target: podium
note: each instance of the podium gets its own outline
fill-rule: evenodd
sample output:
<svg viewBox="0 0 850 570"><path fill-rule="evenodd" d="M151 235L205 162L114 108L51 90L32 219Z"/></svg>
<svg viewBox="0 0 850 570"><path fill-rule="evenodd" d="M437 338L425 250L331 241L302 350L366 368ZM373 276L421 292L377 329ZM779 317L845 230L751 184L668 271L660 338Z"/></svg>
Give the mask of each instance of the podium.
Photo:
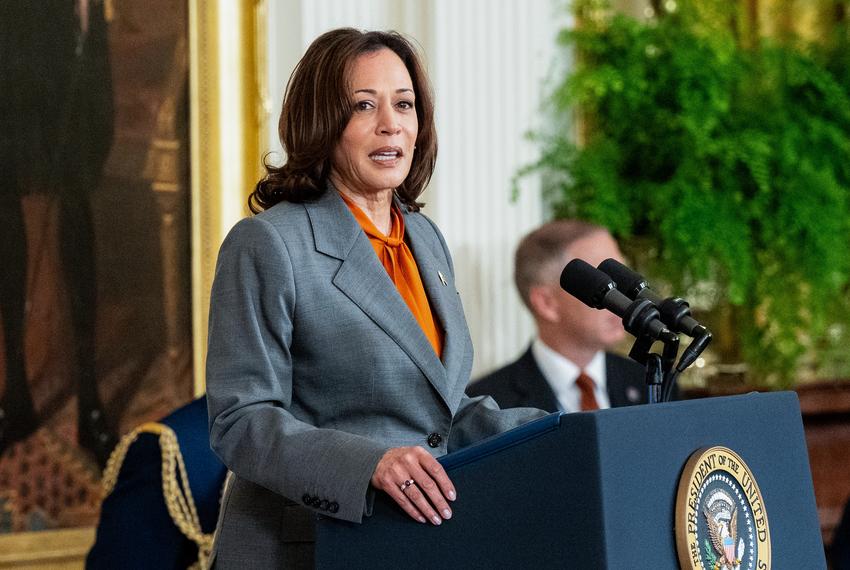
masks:
<svg viewBox="0 0 850 570"><path fill-rule="evenodd" d="M568 414L553 414L439 459L455 484L459 496L452 506L453 518L436 527L411 520L386 494L378 493L372 516L359 525L321 516L317 526L316 563L320 569L381 568L546 568L679 569L675 523L679 481L689 457L702 447L723 446L735 451L747 464L761 492L769 526L772 568L826 568L797 394L783 392L714 398Z"/></svg>

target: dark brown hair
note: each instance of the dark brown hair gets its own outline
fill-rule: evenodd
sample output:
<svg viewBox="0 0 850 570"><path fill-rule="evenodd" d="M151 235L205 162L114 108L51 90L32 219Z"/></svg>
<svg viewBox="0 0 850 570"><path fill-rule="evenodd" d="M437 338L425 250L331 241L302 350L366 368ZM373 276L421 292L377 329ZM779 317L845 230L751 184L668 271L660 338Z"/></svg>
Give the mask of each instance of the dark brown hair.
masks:
<svg viewBox="0 0 850 570"><path fill-rule="evenodd" d="M267 172L249 197L248 204L252 212L258 213L282 201L303 202L316 199L324 192L331 168L332 154L352 114L354 103L349 85L350 70L357 56L385 49L393 51L403 62L411 78L415 94L415 107L419 127L410 171L404 181L396 190L399 199L415 211L421 206L416 200L430 180L436 161L437 143L431 87L418 53L411 42L396 32L362 31L351 28L340 28L325 33L314 40L293 71L286 88L278 129L280 140L286 155L286 163L278 167L263 161Z"/></svg>
<svg viewBox="0 0 850 570"><path fill-rule="evenodd" d="M515 255L514 278L517 289L525 305L530 309L530 288L535 285L558 282L561 271L573 253L566 250L576 241L597 232L608 233L606 228L581 220L573 219L571 220L557 220L546 223L524 237L518 246Z"/></svg>

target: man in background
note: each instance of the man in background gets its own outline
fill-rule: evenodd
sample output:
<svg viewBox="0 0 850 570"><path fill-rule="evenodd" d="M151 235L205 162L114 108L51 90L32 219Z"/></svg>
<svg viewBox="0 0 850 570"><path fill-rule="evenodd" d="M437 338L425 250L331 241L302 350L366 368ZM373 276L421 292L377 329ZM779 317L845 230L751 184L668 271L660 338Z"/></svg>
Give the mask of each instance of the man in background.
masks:
<svg viewBox="0 0 850 570"><path fill-rule="evenodd" d="M607 351L624 339L625 333L619 317L612 313L591 308L561 289L559 279L564 266L574 258L580 258L595 266L607 258L624 261L616 241L605 228L577 220L559 220L545 224L525 237L520 243L515 254L515 283L523 301L535 320L538 335L519 359L472 383L466 391L470 396L491 395L502 408L530 406L550 411L573 412L639 404L646 401L644 368L635 362Z"/></svg>

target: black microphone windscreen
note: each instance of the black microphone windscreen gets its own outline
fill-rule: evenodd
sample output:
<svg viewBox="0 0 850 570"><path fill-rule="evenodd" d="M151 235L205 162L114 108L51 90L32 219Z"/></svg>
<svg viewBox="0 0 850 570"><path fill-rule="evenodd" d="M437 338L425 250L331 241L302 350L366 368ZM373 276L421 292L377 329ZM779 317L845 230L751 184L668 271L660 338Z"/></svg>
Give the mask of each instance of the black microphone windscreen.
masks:
<svg viewBox="0 0 850 570"><path fill-rule="evenodd" d="M644 277L623 264L613 259L609 258L599 264L598 269L608 275L615 283L618 290L622 292L627 296L634 299L640 291L647 287Z"/></svg>
<svg viewBox="0 0 850 570"><path fill-rule="evenodd" d="M610 277L581 259L574 259L565 266L560 278L560 285L567 292L589 306L599 309L604 308L602 302L606 294L615 287Z"/></svg>

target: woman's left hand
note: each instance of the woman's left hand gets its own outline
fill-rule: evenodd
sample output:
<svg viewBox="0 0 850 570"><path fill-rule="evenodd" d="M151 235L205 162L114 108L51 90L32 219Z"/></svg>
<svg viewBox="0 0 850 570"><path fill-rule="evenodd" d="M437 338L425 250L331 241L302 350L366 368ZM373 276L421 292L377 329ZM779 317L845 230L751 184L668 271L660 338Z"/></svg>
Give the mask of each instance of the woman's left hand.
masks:
<svg viewBox="0 0 850 570"><path fill-rule="evenodd" d="M456 493L454 486L440 463L424 449L418 446L391 448L384 455L379 462L371 479L373 487L385 491L413 518L422 523L430 521L435 525L440 525L444 519L451 518L452 512L447 501L455 501Z"/></svg>

